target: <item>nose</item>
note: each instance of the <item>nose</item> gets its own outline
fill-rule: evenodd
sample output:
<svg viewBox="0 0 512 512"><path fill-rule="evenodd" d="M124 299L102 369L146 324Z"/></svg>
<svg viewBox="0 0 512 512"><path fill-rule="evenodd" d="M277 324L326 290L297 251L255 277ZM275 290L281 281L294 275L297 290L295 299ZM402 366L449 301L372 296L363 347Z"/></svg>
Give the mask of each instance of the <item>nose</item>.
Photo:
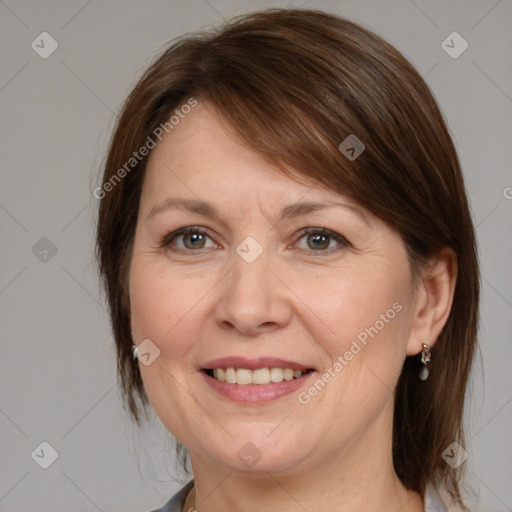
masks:
<svg viewBox="0 0 512 512"><path fill-rule="evenodd" d="M215 309L215 319L220 328L248 336L256 336L264 332L270 332L284 327L289 324L292 314L291 294L276 265L272 265L265 251L255 260L249 263L235 252L233 256L233 266L221 283L221 294Z"/></svg>

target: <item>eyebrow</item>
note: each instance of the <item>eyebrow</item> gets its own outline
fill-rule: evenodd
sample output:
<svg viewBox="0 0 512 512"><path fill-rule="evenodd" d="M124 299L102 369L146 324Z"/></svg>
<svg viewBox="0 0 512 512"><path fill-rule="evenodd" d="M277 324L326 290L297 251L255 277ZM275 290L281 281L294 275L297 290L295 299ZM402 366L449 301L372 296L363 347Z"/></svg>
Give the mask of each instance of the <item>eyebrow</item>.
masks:
<svg viewBox="0 0 512 512"><path fill-rule="evenodd" d="M369 226L371 226L371 222L368 216L363 209L343 202L323 201L317 201L315 202L298 202L284 207L279 215L276 223L280 221L305 215L315 211L336 207L341 207L349 210L356 214ZM147 220L164 211L175 209L187 211L209 218L216 218L220 220L220 215L218 211L214 206L207 202L200 200L177 198L169 198L160 202L153 206L146 219Z"/></svg>

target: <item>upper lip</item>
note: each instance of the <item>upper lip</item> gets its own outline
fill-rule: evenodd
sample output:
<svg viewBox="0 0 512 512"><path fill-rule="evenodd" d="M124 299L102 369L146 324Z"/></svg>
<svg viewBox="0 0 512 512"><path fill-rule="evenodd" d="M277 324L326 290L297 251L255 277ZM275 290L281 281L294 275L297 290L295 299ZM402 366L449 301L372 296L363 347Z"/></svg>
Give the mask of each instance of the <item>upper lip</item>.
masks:
<svg viewBox="0 0 512 512"><path fill-rule="evenodd" d="M312 367L296 362L273 357L261 357L248 359L240 356L231 356L210 361L201 367L201 370L224 368L241 368L253 370L264 368L290 368L294 370L304 370L313 369Z"/></svg>

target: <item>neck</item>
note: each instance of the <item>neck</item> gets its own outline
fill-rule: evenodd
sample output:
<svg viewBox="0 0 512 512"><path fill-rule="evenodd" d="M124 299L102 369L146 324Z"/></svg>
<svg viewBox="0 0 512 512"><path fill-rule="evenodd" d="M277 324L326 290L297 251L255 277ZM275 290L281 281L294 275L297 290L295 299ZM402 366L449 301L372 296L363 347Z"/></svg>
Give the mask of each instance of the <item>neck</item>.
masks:
<svg viewBox="0 0 512 512"><path fill-rule="evenodd" d="M301 509L310 511L331 510L342 512L361 510L368 512L380 512L384 510L394 510L402 512L424 512L423 498L417 493L407 490L399 480L393 468L391 447L391 433L387 443L383 443L382 437L369 432L359 438L357 443L322 457L310 456L286 472L274 473L270 470L247 474L220 465L191 452L191 459L195 482L194 488L185 503L184 511L211 512L234 510L241 512L261 512L271 510L286 512L296 511Z"/></svg>
<svg viewBox="0 0 512 512"><path fill-rule="evenodd" d="M415 492L406 490L398 480L374 482L370 487L354 480L350 486L346 483L342 486L337 482L336 492L324 482L321 488L306 478L300 486L298 478L293 482L277 477L243 479L228 473L206 487L200 483L195 485L188 497L183 510L187 512L213 512L229 510L236 510L242 512L255 512L273 510L288 512L300 510L317 511L328 509L343 512L362 510L369 512L380 512L384 510L394 510L402 512L424 512L423 498ZM351 488L357 491L352 493Z"/></svg>

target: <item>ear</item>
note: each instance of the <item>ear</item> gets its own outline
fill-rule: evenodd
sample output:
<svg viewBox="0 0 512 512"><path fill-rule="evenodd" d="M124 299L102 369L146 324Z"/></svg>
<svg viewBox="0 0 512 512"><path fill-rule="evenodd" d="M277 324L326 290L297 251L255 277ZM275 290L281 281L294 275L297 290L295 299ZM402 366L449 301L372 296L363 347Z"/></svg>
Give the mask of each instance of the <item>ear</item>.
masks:
<svg viewBox="0 0 512 512"><path fill-rule="evenodd" d="M447 320L451 310L457 277L458 268L456 255L452 248L446 246L431 260L423 272L421 279L416 291L416 297L414 313L411 322L411 327L407 347L407 355L416 355L422 351L422 342L433 347Z"/></svg>

